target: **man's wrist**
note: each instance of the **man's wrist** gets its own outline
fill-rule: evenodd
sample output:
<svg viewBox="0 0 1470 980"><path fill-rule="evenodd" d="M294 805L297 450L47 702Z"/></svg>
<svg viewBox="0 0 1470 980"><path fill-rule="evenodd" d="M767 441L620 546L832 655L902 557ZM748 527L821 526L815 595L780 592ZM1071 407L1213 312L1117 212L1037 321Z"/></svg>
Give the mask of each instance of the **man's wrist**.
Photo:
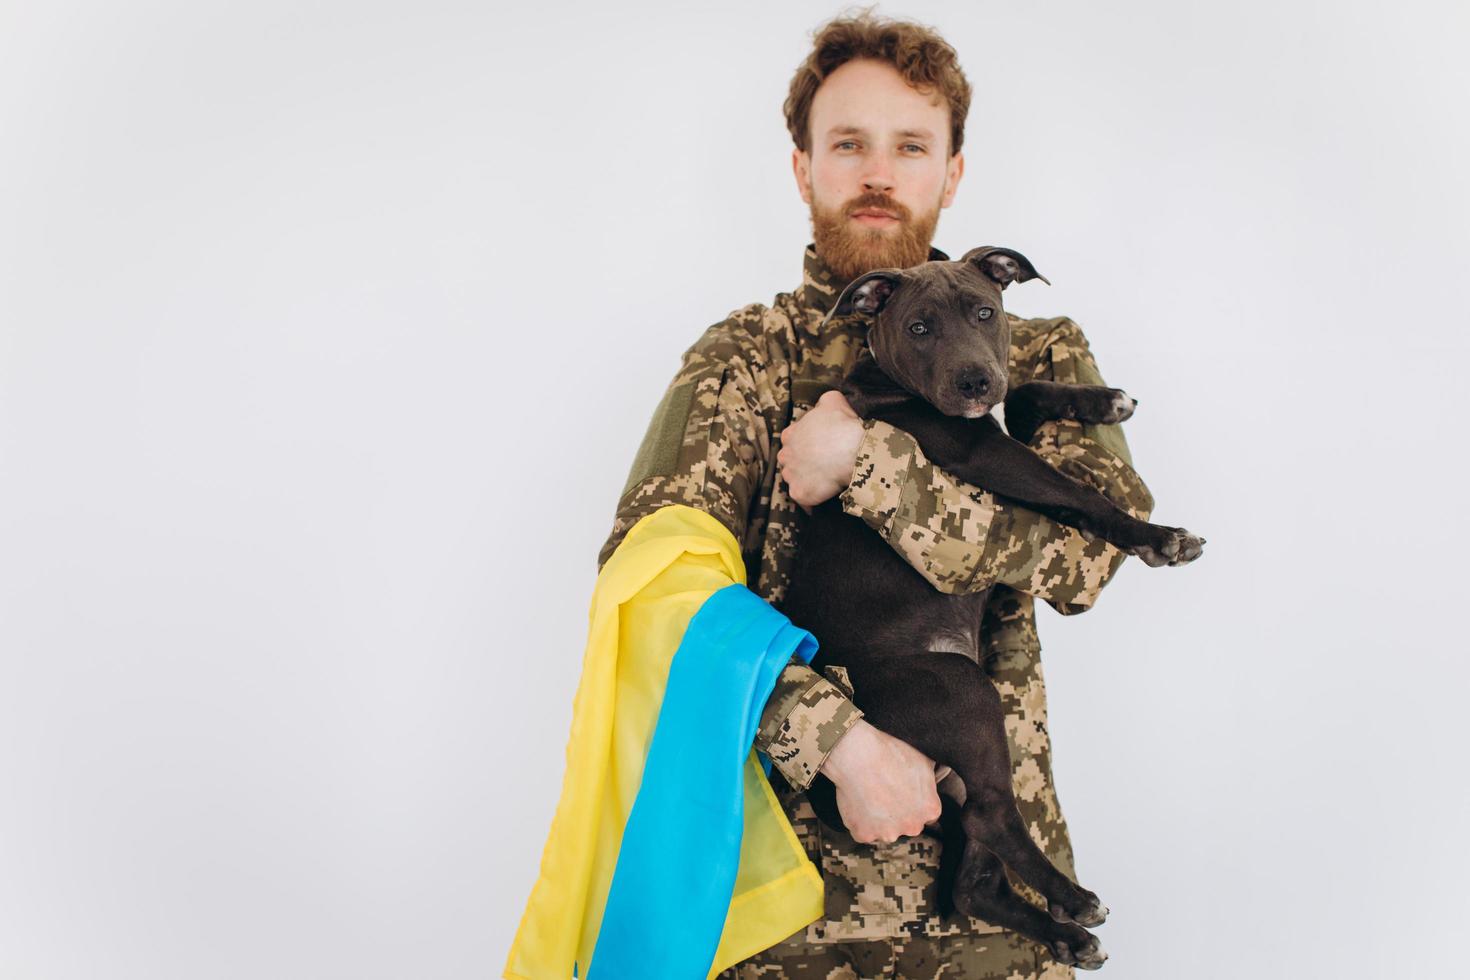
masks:
<svg viewBox="0 0 1470 980"><path fill-rule="evenodd" d="M860 515L863 510L874 511L884 509L883 505L888 503L890 509L897 502L885 499L891 495L887 480L880 477L875 483L874 479L880 466L880 441L886 428L893 429L888 424L872 418L862 420L863 432L855 453L846 484L839 494L841 506L846 513Z"/></svg>
<svg viewBox="0 0 1470 980"><path fill-rule="evenodd" d="M864 750L871 740L874 729L872 725L861 718L856 718L849 729L835 743L817 770L835 784L840 785L853 774L854 769L858 767L865 754Z"/></svg>

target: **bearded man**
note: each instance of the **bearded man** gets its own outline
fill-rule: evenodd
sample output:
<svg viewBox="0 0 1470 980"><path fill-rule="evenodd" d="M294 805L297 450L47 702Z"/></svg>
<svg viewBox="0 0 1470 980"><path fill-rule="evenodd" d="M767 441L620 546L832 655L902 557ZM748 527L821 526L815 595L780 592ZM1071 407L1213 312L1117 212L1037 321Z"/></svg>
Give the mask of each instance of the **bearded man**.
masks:
<svg viewBox="0 0 1470 980"><path fill-rule="evenodd" d="M955 594L995 587L983 624L985 665L1008 709L1017 802L1032 836L1059 868L1074 875L1072 852L1053 786L1033 599L1039 597L1066 615L1088 609L1124 557L1117 549L953 478L929 462L913 438L883 422L859 419L835 388L866 347L862 325L824 318L847 283L870 270L949 258L930 246L941 210L952 203L965 169L961 148L971 92L953 49L930 28L863 15L831 21L815 34L813 50L795 74L785 106L796 186L811 213L813 240L804 250L802 283L793 291L737 310L709 328L688 350L654 416L623 490L599 569L638 520L670 504L685 504L715 517L739 541L751 591L777 605L787 589L801 509L840 495L843 510L865 521L937 589ZM940 815L934 761L864 721L839 673L825 678L793 655L765 706L754 743L774 764L769 780L804 849L823 877L825 913L794 936L725 970L721 977L843 977L1060 978L1074 975L1037 944L978 920L937 912L938 839L920 832ZM1030 444L1056 466L1098 488L1138 517L1154 506L1117 428L1062 421L1043 424ZM1067 318L1012 319L1011 380L1103 384L1080 328ZM819 824L802 793L819 771L834 782L847 834ZM982 243L967 231L963 249Z"/></svg>

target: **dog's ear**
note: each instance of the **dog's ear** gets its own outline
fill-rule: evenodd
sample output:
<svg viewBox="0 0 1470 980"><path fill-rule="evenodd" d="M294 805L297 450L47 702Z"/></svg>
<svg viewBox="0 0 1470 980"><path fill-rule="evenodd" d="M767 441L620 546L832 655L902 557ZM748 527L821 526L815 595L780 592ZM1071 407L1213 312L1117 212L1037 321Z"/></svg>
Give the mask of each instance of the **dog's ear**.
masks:
<svg viewBox="0 0 1470 980"><path fill-rule="evenodd" d="M1011 282L1023 282L1036 277L1049 285L1049 281L1037 271L1029 260L1019 252L1005 247L982 246L965 253L960 260L974 266L1003 289Z"/></svg>
<svg viewBox="0 0 1470 980"><path fill-rule="evenodd" d="M865 274L852 281L843 291L826 319L856 312L866 315L878 314L902 281L902 271L897 269L880 269Z"/></svg>

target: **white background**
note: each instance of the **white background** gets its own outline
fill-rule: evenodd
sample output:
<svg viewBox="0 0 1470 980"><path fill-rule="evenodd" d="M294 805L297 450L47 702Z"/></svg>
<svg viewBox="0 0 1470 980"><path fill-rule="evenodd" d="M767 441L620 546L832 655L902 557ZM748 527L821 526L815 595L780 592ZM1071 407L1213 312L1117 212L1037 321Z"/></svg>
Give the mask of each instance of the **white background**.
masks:
<svg viewBox="0 0 1470 980"><path fill-rule="evenodd" d="M558 791L597 552L646 421L686 346L733 308L796 287L809 225L792 180L780 102L828 3L606 4L82 2L0 3L0 973L10 978L478 978L498 975L535 872ZM1126 565L1091 613L1042 617L1057 778L1083 878L1114 910L1102 932L1111 978L1446 977L1463 969L1467 870L1465 601L1464 401L1469 247L1466 8L1455 3L1079 3L913 3L879 10L935 24L957 48L977 94L966 133L967 173L934 243L954 255L981 243L1018 247L1052 280L1007 291L1014 312L1072 316L1085 328L1107 379L1141 398L1127 434L1162 520L1206 534L1206 556L1185 570Z"/></svg>

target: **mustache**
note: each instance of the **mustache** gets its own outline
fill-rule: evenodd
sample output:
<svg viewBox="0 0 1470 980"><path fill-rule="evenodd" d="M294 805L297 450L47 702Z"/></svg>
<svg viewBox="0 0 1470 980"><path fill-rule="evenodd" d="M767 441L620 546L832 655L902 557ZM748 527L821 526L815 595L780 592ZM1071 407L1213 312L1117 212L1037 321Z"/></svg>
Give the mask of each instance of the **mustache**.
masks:
<svg viewBox="0 0 1470 980"><path fill-rule="evenodd" d="M880 209L896 215L901 221L908 222L911 216L910 211L903 205L882 193L873 192L861 195L849 202L844 209L847 216L851 216L858 211L868 209Z"/></svg>

